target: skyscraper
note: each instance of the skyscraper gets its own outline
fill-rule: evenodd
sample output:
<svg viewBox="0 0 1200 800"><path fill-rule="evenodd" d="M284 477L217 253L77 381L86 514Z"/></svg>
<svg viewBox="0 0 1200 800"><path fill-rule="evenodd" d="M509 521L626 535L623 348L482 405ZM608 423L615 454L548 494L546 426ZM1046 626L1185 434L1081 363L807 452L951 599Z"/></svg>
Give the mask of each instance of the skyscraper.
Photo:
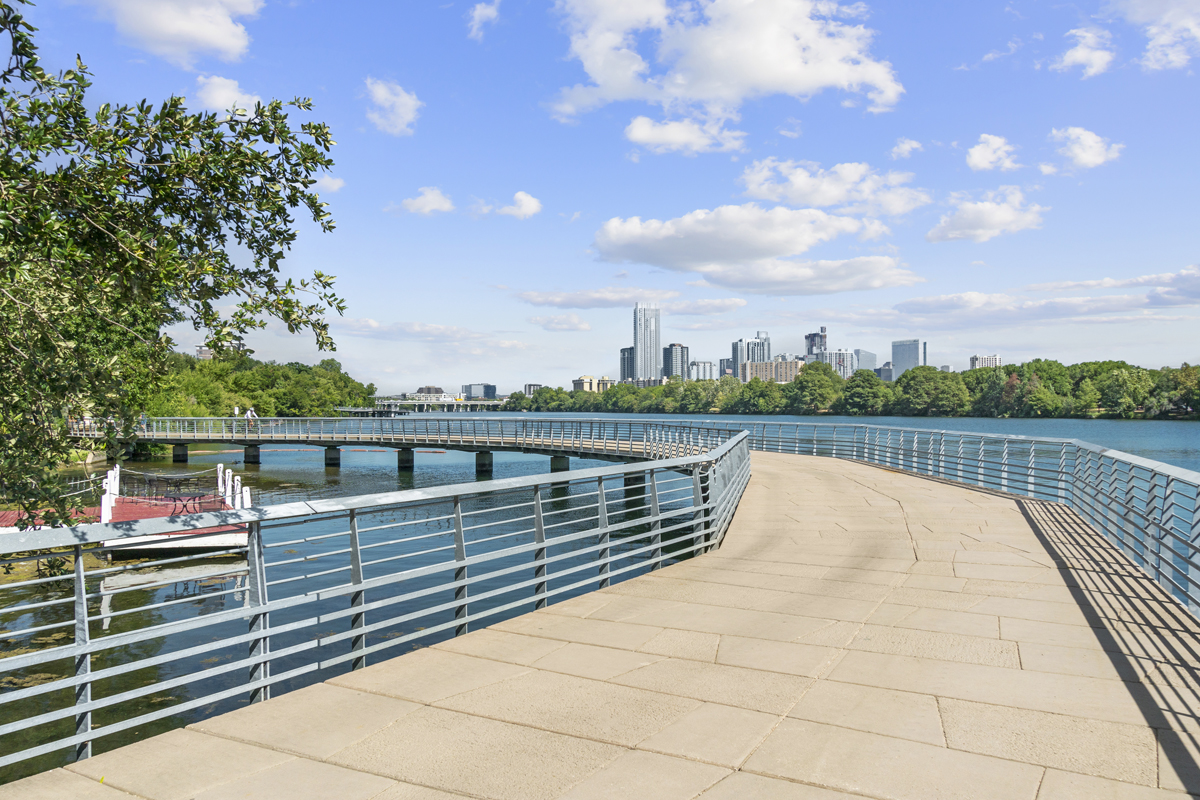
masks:
<svg viewBox="0 0 1200 800"><path fill-rule="evenodd" d="M620 380L623 381L636 379L634 361L634 347L621 348L620 355Z"/></svg>
<svg viewBox="0 0 1200 800"><path fill-rule="evenodd" d="M660 341L660 309L656 303L637 303L634 308L633 341L634 378L639 379L659 378L662 374L662 355Z"/></svg>
<svg viewBox="0 0 1200 800"><path fill-rule="evenodd" d="M771 352L771 345L768 331L756 331L756 337L761 343L762 358L750 360L765 361L772 361Z"/></svg>
<svg viewBox="0 0 1200 800"><path fill-rule="evenodd" d="M877 355L871 352L861 349L856 349L853 351L857 361L857 365L856 369L861 370L863 369L875 371L877 364Z"/></svg>
<svg viewBox="0 0 1200 800"><path fill-rule="evenodd" d="M992 355L988 356L982 355L972 355L970 358L970 369L974 369L986 367L996 367L1004 365L1002 359L999 355Z"/></svg>
<svg viewBox="0 0 1200 800"><path fill-rule="evenodd" d="M814 354L820 361L828 364L844 379L849 379L857 369L855 353L848 350L837 350L833 351L825 350Z"/></svg>
<svg viewBox="0 0 1200 800"><path fill-rule="evenodd" d="M693 361L689 363L690 380L713 380L719 377L716 370L716 366L711 361Z"/></svg>
<svg viewBox="0 0 1200 800"><path fill-rule="evenodd" d="M819 352L827 349L827 340L826 327L822 326L819 332L810 333L805 335L806 355L813 355Z"/></svg>
<svg viewBox="0 0 1200 800"><path fill-rule="evenodd" d="M892 341L892 350L893 380L897 379L908 370L920 365L921 361L921 343L919 339Z"/></svg>
<svg viewBox="0 0 1200 800"><path fill-rule="evenodd" d="M687 347L678 343L672 343L662 349L662 377L670 378L675 375L682 377L685 381L691 379L689 372L689 352Z"/></svg>
<svg viewBox="0 0 1200 800"><path fill-rule="evenodd" d="M735 376L740 376L742 372L741 365L745 363L770 362L770 341L768 331L758 331L756 338L746 339L739 339L731 344L731 368Z"/></svg>

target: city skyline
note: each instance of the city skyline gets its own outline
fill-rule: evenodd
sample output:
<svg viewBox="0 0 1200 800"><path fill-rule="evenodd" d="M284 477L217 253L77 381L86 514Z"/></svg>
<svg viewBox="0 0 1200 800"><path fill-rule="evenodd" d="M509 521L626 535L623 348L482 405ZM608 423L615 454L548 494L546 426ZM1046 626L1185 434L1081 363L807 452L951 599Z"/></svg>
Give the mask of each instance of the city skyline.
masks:
<svg viewBox="0 0 1200 800"><path fill-rule="evenodd" d="M186 98L189 109L222 112L271 97L312 96L315 111L295 117L330 124L335 166L316 186L338 226L328 235L303 222L280 277L334 273L348 313L329 321L346 369L390 393L433 380L449 386L486 372L551 385L581 371L617 374L615 339L628 331L627 308L636 302L660 304L660 342L684 342L696 360L719 359L731 340L769 329L775 350L798 353L818 322L838 332L838 345L887 354L892 340L915 337L937 343L929 363L965 369L971 355L1000 352L1007 361L1124 359L1150 368L1194 360L1200 286L1191 210L1200 166L1193 139L1200 116L1194 70L1200 51L1200 9L1190 0L1089 0L1076 5L869 2L837 5L765 0L744 3L647 1L623 15L601 2L385 4L336 12L314 4L188 0L159 4L152 16L130 0L51 0L22 10L39 30L44 69L73 69L77 52L94 73L93 103ZM246 340L259 358L312 363L322 358L310 341L272 324ZM202 342L182 325L171 332L185 353Z"/></svg>

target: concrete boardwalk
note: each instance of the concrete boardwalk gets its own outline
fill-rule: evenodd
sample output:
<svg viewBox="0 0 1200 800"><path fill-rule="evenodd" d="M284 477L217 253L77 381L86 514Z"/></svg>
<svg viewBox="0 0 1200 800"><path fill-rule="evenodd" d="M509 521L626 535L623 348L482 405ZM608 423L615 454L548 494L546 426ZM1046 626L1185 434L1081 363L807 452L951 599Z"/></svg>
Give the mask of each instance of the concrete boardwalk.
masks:
<svg viewBox="0 0 1200 800"><path fill-rule="evenodd" d="M1060 506L1028 503L833 459L754 453L754 477L720 551L271 700L5 787L0 798L263 798L365 800L592 798L836 800L849 797L962 800L968 798L1179 800L1184 789L1200 790L1196 740L1200 730L1200 626L1114 550Z"/></svg>

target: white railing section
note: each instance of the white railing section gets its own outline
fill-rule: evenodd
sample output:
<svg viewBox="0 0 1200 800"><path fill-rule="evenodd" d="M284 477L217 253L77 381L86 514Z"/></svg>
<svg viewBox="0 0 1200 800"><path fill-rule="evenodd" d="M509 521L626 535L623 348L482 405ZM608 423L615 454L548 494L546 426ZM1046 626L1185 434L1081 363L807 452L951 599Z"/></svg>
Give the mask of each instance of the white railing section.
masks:
<svg viewBox="0 0 1200 800"><path fill-rule="evenodd" d="M450 636L651 570L720 545L751 474L746 434L721 430L687 432L677 425L641 424L588 429L588 446L625 457L652 451L657 460L529 477L156 519L12 533L0 538L0 565L19 579L0 585L1 671L8 689L0 698L0 769L25 761L42 768L89 756L97 739L105 750L166 728L268 698L273 686L285 691L438 636ZM556 424L530 434L530 441L550 440L578 449L584 429ZM190 554L182 550L228 540L231 532L244 535L246 544ZM166 540L171 553L140 549Z"/></svg>

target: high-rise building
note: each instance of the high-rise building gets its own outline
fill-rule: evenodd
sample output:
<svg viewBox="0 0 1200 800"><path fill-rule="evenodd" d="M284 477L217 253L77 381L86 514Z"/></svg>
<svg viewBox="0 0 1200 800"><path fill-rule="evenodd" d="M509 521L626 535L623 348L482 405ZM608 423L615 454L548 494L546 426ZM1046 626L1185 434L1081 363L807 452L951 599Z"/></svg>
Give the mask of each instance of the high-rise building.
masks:
<svg viewBox="0 0 1200 800"><path fill-rule="evenodd" d="M921 343L919 339L892 341L892 364L893 380L898 379L907 371L921 364Z"/></svg>
<svg viewBox="0 0 1200 800"><path fill-rule="evenodd" d="M756 338L746 339L739 339L731 344L731 364L732 374L740 376L742 372L741 365L750 362L757 363L770 361L770 339L767 331L758 331Z"/></svg>
<svg viewBox="0 0 1200 800"><path fill-rule="evenodd" d="M602 393L615 385L614 381L606 376L599 378L595 378L589 375L585 375L573 380L573 391L585 391L589 392Z"/></svg>
<svg viewBox="0 0 1200 800"><path fill-rule="evenodd" d="M798 358L792 358L788 359L776 359L773 363L775 370L775 381L781 383L789 383L795 379L801 372L805 366L805 362Z"/></svg>
<svg viewBox="0 0 1200 800"><path fill-rule="evenodd" d="M922 345L922 365L927 366L928 364L928 350L927 352L928 343L924 342Z"/></svg>
<svg viewBox="0 0 1200 800"><path fill-rule="evenodd" d="M819 332L810 333L805 335L806 355L813 355L819 352L827 349L827 340L826 327L822 326Z"/></svg>
<svg viewBox="0 0 1200 800"><path fill-rule="evenodd" d="M893 381L893 363L890 361L884 363L882 367L874 369L875 373L881 380L889 382Z"/></svg>
<svg viewBox="0 0 1200 800"><path fill-rule="evenodd" d="M942 365L939 371L949 373L955 371L951 365Z"/></svg>
<svg viewBox="0 0 1200 800"><path fill-rule="evenodd" d="M634 378L639 379L659 378L662 374L662 355L660 341L660 309L656 303L637 303L634 308L633 321L633 344Z"/></svg>
<svg viewBox="0 0 1200 800"><path fill-rule="evenodd" d="M196 358L202 360L212 360L214 356L213 350L203 345L196 345Z"/></svg>
<svg viewBox="0 0 1200 800"><path fill-rule="evenodd" d="M542 388L543 384L530 383L524 384L524 394L528 397L533 395L538 389Z"/></svg>
<svg viewBox="0 0 1200 800"><path fill-rule="evenodd" d="M479 383L463 385L461 395L464 399L471 400L479 400L483 399L492 400L496 399L496 386L491 384Z"/></svg>
<svg viewBox="0 0 1200 800"><path fill-rule="evenodd" d="M756 337L760 343L759 348L762 357L759 359L752 359L750 360L772 361L771 350L771 343L768 331L756 331Z"/></svg>
<svg viewBox="0 0 1200 800"><path fill-rule="evenodd" d="M713 380L717 378L716 367L711 361L693 361L689 363L690 380Z"/></svg>
<svg viewBox="0 0 1200 800"><path fill-rule="evenodd" d="M992 355L988 356L982 355L972 355L970 358L970 369L974 369L986 367L996 367L1003 366L1003 359L998 355Z"/></svg>
<svg viewBox="0 0 1200 800"><path fill-rule="evenodd" d="M614 386L617 382L607 376L603 376L595 381L595 387L596 385L595 392L603 393Z"/></svg>
<svg viewBox="0 0 1200 800"><path fill-rule="evenodd" d="M634 347L621 348L620 355L620 381L635 380Z"/></svg>
<svg viewBox="0 0 1200 800"><path fill-rule="evenodd" d="M679 343L672 343L662 349L662 376L667 378L677 375L681 377L686 381L690 379L689 366L689 348Z"/></svg>
<svg viewBox="0 0 1200 800"><path fill-rule="evenodd" d="M717 378L719 378L729 375L735 375L734 371L737 363L734 359L729 358L727 359L720 359Z"/></svg>
<svg viewBox="0 0 1200 800"><path fill-rule="evenodd" d="M848 350L841 349L832 351L826 350L814 354L819 360L830 365L843 379L849 379L853 374L856 368L856 360L854 352Z"/></svg>
<svg viewBox="0 0 1200 800"><path fill-rule="evenodd" d="M861 349L855 349L854 352L857 362L857 369L862 370L864 369L874 371L877 365L877 355L871 352Z"/></svg>

